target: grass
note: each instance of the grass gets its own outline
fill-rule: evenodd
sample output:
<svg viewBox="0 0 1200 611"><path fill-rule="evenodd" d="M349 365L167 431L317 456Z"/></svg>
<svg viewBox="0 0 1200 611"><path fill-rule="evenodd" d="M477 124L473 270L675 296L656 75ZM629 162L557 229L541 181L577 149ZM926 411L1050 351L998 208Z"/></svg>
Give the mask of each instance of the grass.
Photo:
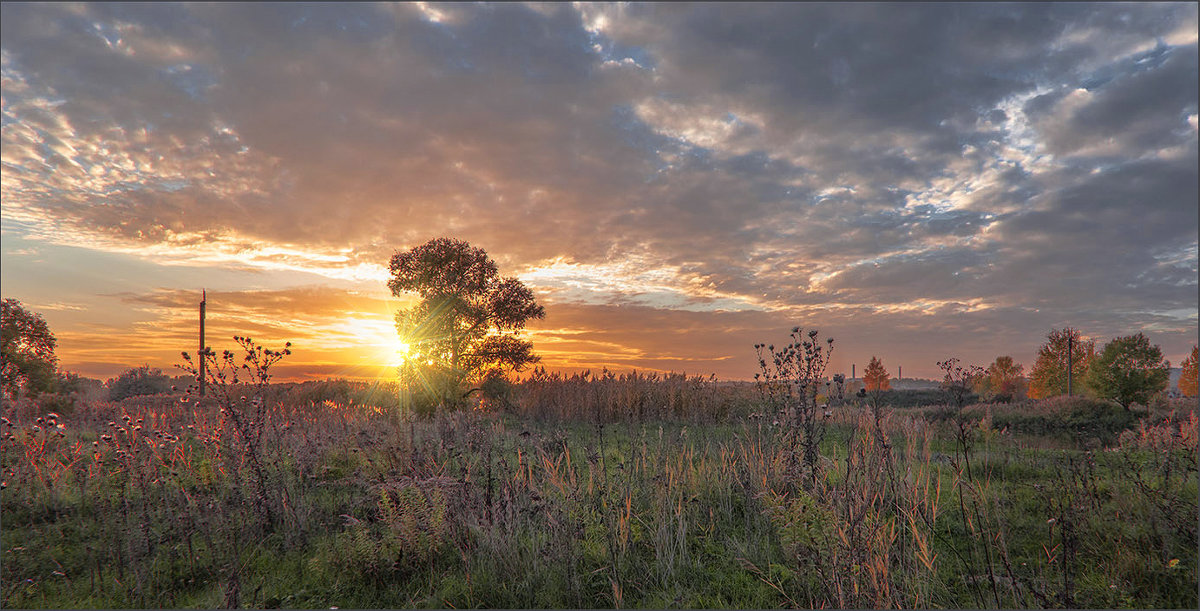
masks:
<svg viewBox="0 0 1200 611"><path fill-rule="evenodd" d="M824 419L817 478L810 480L788 415L766 406L752 388L681 376L614 375L538 376L487 409L413 418L362 400L377 390L335 388L347 396L328 400L312 388L264 387L264 415L236 429L216 405L163 395L81 405L55 419L26 403L7 403L0 459L5 487L0 494L0 602L7 607L212 607L305 608L488 607L519 608L645 607L728 608L819 607L1196 607L1197 419L1193 403L1130 412L1086 402L1060 400L1007 406L973 405L958 411L935 406L871 409L846 404Z"/></svg>

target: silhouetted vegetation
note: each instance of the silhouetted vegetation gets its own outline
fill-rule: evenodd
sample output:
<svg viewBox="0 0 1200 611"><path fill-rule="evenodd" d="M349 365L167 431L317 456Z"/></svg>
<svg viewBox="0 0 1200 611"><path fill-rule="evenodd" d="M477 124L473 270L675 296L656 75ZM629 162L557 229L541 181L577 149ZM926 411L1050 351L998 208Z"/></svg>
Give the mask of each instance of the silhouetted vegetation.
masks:
<svg viewBox="0 0 1200 611"><path fill-rule="evenodd" d="M171 391L173 379L158 369L152 369L149 365L129 369L104 383L108 391L108 400L113 401L119 401L129 397L137 396L163 394Z"/></svg>
<svg viewBox="0 0 1200 611"><path fill-rule="evenodd" d="M459 240L440 237L410 250L397 253L391 258L389 288L396 297L413 291L422 297L416 306L396 313L396 327L402 342L408 345L409 353L401 366L401 375L424 412L439 406L457 407L483 382L505 372L520 371L539 360L532 350L532 343L519 337L528 320L545 318L544 308L536 303L532 291L515 277L501 278L496 265L484 251Z"/></svg>

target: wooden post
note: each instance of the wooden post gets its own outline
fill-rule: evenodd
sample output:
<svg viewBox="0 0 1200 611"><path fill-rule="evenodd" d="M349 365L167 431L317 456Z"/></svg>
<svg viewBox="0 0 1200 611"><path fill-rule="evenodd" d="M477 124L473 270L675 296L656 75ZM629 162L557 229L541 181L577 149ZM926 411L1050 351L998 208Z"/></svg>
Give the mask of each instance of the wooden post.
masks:
<svg viewBox="0 0 1200 611"><path fill-rule="evenodd" d="M205 396L206 380L206 358L205 335L206 295L206 290L202 290L202 300L199 305L199 359L198 388L200 397Z"/></svg>

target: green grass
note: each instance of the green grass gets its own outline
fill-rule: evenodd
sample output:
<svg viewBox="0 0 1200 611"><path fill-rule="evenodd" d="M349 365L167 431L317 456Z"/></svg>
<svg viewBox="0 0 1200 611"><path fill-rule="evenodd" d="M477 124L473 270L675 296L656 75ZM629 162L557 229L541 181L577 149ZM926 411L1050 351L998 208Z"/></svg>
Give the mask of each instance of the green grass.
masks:
<svg viewBox="0 0 1200 611"><path fill-rule="evenodd" d="M814 606L1035 607L1049 606L1195 608L1197 601L1195 416L1136 413L1086 406L967 408L969 454L960 453L956 420L929 409L888 410L878 428L865 409L843 407L827 421L820 482L811 489L793 465L787 425L754 416L751 400L737 403L740 416L712 422L684 409L681 419L636 418L612 421L620 405L606 408L603 419L571 416L560 401L550 417L527 405L508 414L453 413L416 421L365 408L310 401L276 405L257 454L263 465L261 486L236 437L213 413L143 400L79 407L60 439L18 422L0 444L6 487L0 495L1 602L8 608L149 607L364 608L443 607L561 608L606 607L760 608ZM134 441L92 446L124 412L149 423ZM152 432L179 434L180 442L160 441ZM1067 436L1066 449L1037 441ZM1093 442L1073 443L1080 431Z"/></svg>

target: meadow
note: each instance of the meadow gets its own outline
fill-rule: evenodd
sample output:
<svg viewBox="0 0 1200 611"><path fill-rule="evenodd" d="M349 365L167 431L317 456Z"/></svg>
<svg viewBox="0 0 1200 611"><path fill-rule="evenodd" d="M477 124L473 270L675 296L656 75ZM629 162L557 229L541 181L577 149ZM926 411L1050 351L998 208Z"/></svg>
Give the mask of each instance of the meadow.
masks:
<svg viewBox="0 0 1200 611"><path fill-rule="evenodd" d="M418 414L397 408L395 386L333 383L215 385L204 400L183 392L76 404L69 413L47 413L30 401L5 402L1 445L4 488L0 495L2 604L10 608L128 607L385 608L403 607L604 608L950 607L955 608L1195 608L1197 604L1197 417L1195 400L1162 401L1131 411L1090 399L1066 398L1005 404L939 404L908 407L900 394L827 402L812 422L816 453L806 458L798 416L749 384L729 384L698 377L606 373L568 376L538 373L469 409Z"/></svg>

